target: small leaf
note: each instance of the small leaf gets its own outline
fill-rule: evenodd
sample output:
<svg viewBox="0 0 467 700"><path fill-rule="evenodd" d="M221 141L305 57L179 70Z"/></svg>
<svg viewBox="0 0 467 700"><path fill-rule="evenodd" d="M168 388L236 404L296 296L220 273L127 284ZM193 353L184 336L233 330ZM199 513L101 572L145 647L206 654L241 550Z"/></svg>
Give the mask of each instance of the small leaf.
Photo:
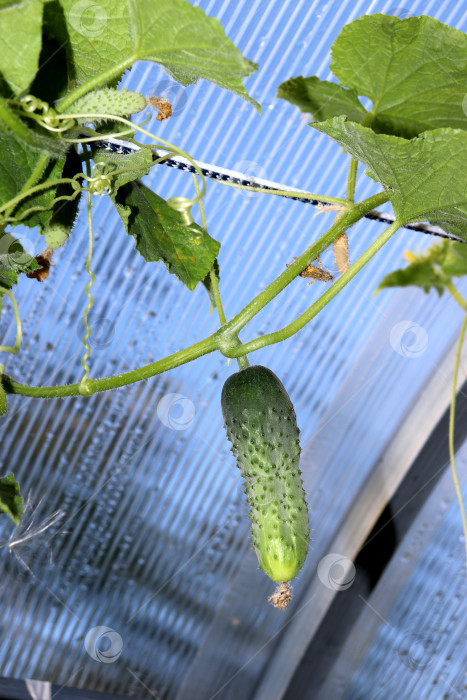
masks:
<svg viewBox="0 0 467 700"><path fill-rule="evenodd" d="M441 266L443 273L449 276L462 276L467 274L467 245L463 244L464 243L451 242L448 248Z"/></svg>
<svg viewBox="0 0 467 700"><path fill-rule="evenodd" d="M435 269L431 263L427 261L413 263L402 269L393 272L386 275L380 283L376 291L379 291L384 288L397 287L417 286L421 287L427 294L433 287L441 297L444 289L444 279Z"/></svg>
<svg viewBox="0 0 467 700"><path fill-rule="evenodd" d="M146 261L163 261L170 272L177 275L182 282L191 290L206 277L219 252L220 244L212 238L198 224L185 225L180 214L169 206L167 202L137 180L120 187L115 198L115 203L129 234L133 235L136 241L136 248Z"/></svg>
<svg viewBox="0 0 467 700"><path fill-rule="evenodd" d="M13 473L12 473L0 478L0 512L8 514L17 526L23 513L23 498L21 497L18 483L15 481Z"/></svg>
<svg viewBox="0 0 467 700"><path fill-rule="evenodd" d="M316 77L306 77L300 76L286 81L279 86L276 96L298 106L302 112L310 113L312 121L324 121L335 116L344 115L353 121L361 122L367 113L359 100L356 92L329 81L323 81Z"/></svg>
<svg viewBox="0 0 467 700"><path fill-rule="evenodd" d="M27 90L34 78L38 69L42 35L42 22L43 2L39 0L25 0L21 1L3 2L0 8L0 35L2 44L0 54L0 74L7 84L10 90L8 97L16 96Z"/></svg>
<svg viewBox="0 0 467 700"><path fill-rule="evenodd" d="M342 116L323 122L310 124L316 129L328 134L356 158L366 164L367 174L387 188L398 219L402 224L420 221L428 221L467 241L467 190L464 176L467 159L467 131L451 129L437 129L425 132L412 140L376 133L371 129L347 120Z"/></svg>
<svg viewBox="0 0 467 700"><path fill-rule="evenodd" d="M354 90L358 95L370 98L373 103L371 128L376 132L398 135L410 138L427 130L444 127L467 129L467 121L462 106L466 91L467 57L467 35L429 16L409 17L401 20L396 17L379 14L361 16L344 27L332 46L331 69L342 84Z"/></svg>
<svg viewBox="0 0 467 700"><path fill-rule="evenodd" d="M148 145L128 154L120 154L104 149L96 149L93 154L93 159L96 164L102 163L106 165L110 174L120 170L124 171L113 176L112 183L112 189L114 193L122 186L149 173L151 167L153 162L153 157L151 149Z"/></svg>

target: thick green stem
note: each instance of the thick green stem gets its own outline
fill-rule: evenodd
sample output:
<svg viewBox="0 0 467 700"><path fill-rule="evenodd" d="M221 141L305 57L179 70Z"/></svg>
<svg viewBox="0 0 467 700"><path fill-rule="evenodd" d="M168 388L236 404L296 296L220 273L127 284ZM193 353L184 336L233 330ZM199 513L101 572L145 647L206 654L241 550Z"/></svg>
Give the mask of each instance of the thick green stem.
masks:
<svg viewBox="0 0 467 700"><path fill-rule="evenodd" d="M172 369L212 352L218 348L219 341L216 333L207 338L183 350L173 354L163 359L131 371L110 377L98 379L89 379L86 384L90 394L117 388L143 380ZM81 395L80 388L80 383L66 385L43 387L35 387L22 384L3 374L2 379L3 385L7 393L23 395L36 398L50 398L65 397Z"/></svg>
<svg viewBox="0 0 467 700"><path fill-rule="evenodd" d="M464 298L459 292L451 280L447 282L445 282L445 286L462 309L467 312L467 302Z"/></svg>
<svg viewBox="0 0 467 700"><path fill-rule="evenodd" d="M88 380L86 384L90 394L123 386L146 379L191 361L219 349L228 357L243 357L257 341L241 345L237 334L265 305L285 288L302 270L340 235L344 229L357 221L372 209L389 200L387 192L381 192L354 206L320 239L307 250L283 273L229 322L222 326L217 332L196 344L158 361L137 369L112 377ZM48 387L33 387L22 384L3 374L2 382L6 392L38 398L49 398L75 396L81 394L79 383ZM369 257L375 252L384 235L368 249L373 251ZM341 281L345 275L334 285L335 290L330 299L338 292L336 285L344 286ZM355 274L357 262L346 275ZM247 365L244 358L239 364L240 368ZM317 309L310 318L319 313ZM289 337L285 328L284 337ZM388 230L396 226L396 222ZM299 318L294 324L300 323ZM265 335L262 340L269 338Z"/></svg>
<svg viewBox="0 0 467 700"><path fill-rule="evenodd" d="M355 158L351 158L348 175L347 184L346 199L351 202L354 202L355 198L356 180L359 161Z"/></svg>
<svg viewBox="0 0 467 700"><path fill-rule="evenodd" d="M285 288L299 273L328 247L351 225L355 223L371 210L389 200L389 195L385 192L381 192L355 205L346 212L342 216L318 241L311 245L308 249L262 292L247 305L223 327L223 331L228 335L236 334L267 304Z"/></svg>
<svg viewBox="0 0 467 700"><path fill-rule="evenodd" d="M462 346L467 326L467 314L464 319L460 334L458 345L456 353L454 375L452 389L452 398L450 410L449 427L449 451L452 474L460 509L463 528L465 549L466 551L466 569L467 567L467 523L460 485L459 482L455 462L454 439L455 410L456 404L456 398L457 380L459 368Z"/></svg>
<svg viewBox="0 0 467 700"><path fill-rule="evenodd" d="M16 197L10 200L4 205L0 207L0 213L5 212L5 215L19 203L24 199L32 195L63 184L74 184L78 182L75 179L69 178L61 178L54 180L48 180L44 183L33 187L26 187L30 180L32 183L32 175L36 172L35 179L37 179L40 175L37 165L34 171L27 182L22 188Z"/></svg>
<svg viewBox="0 0 467 700"><path fill-rule="evenodd" d="M11 111L4 99L0 97L0 118L12 132L22 140L32 147L37 148L37 142L33 134L22 121L15 113Z"/></svg>
<svg viewBox="0 0 467 700"><path fill-rule="evenodd" d="M210 269L210 277L213 294L218 313L221 326L225 325L227 322L221 300L219 289L218 281L214 266ZM202 199L198 198L198 204L203 228L207 233L207 224ZM246 355L236 359L240 370L249 366L249 361ZM193 173L192 175L196 192L198 197L200 193L199 187L196 175ZM238 344L240 341L237 336Z"/></svg>
<svg viewBox="0 0 467 700"><path fill-rule="evenodd" d="M21 188L16 198L9 203L5 211L5 217L7 217L11 214L17 203L21 198L23 194L27 192L42 175L49 161L49 157L46 153L42 153L39 158L34 169L25 184Z"/></svg>
<svg viewBox="0 0 467 700"><path fill-rule="evenodd" d="M113 66L108 69L101 72L93 78L79 85L64 97L55 107L57 113L62 113L79 98L91 91L99 87L107 84L114 79L118 77L136 61L138 57L132 56Z"/></svg>
<svg viewBox="0 0 467 700"><path fill-rule="evenodd" d="M253 352L268 345L283 341L295 334L300 330L322 310L337 294L364 266L381 248L400 227L401 225L397 220L385 230L385 231L345 273L339 277L335 283L308 309L294 321L278 331L268 334L256 339L243 344L237 348L233 348L223 353L230 357L237 357L242 354Z"/></svg>
<svg viewBox="0 0 467 700"><path fill-rule="evenodd" d="M222 304L219 291L218 282L217 276L215 272L214 265L210 271L210 277L213 294L216 306L218 311L219 319L222 325L226 324L226 318Z"/></svg>

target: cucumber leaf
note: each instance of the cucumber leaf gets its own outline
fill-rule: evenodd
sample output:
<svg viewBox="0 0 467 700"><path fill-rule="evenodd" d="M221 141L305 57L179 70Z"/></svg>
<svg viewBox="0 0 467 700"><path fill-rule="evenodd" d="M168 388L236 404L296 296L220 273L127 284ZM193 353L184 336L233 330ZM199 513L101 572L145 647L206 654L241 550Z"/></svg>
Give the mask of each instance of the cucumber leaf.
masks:
<svg viewBox="0 0 467 700"><path fill-rule="evenodd" d="M397 217L402 224L419 221L428 221L467 241L467 191L464 178L459 174L464 173L467 160L467 132L453 129L438 129L425 132L412 140L376 133L371 129L347 120L342 116L320 123L310 123L313 127L334 139L346 150L367 166L366 173L389 190L390 198Z"/></svg>
<svg viewBox="0 0 467 700"><path fill-rule="evenodd" d="M445 279L435 268L431 262L427 261L417 261L404 268L390 273L383 278L376 291L379 291L384 288L415 286L421 287L427 293L434 288L441 297L444 290Z"/></svg>
<svg viewBox="0 0 467 700"><path fill-rule="evenodd" d="M362 16L344 27L333 44L332 51L331 69L342 84L371 99L373 104L371 127L376 131L411 138L426 130L444 127L467 129L467 121L461 105L466 92L467 56L467 35L428 16L401 18L379 14Z"/></svg>
<svg viewBox="0 0 467 700"><path fill-rule="evenodd" d="M25 186L41 157L41 152L34 149L3 126L0 121L0 205L5 205L19 193L23 186ZM26 211L36 206L45 207L50 206L55 196L55 188L48 188L40 193L23 200L14 211L14 215L21 219L21 223L30 227L39 226L43 228L49 220L52 213L51 209L35 212L22 218ZM57 159L51 159L47 164L41 176L35 184L39 184L50 179L60 179L65 162L65 157Z"/></svg>
<svg viewBox="0 0 467 700"><path fill-rule="evenodd" d="M68 68L70 88L77 82L84 82L103 76L102 85L114 85L116 80L137 60L149 60L158 63L177 81L186 86L203 78L235 93L259 107L247 93L243 85L243 78L251 74L258 66L244 58L226 36L218 20L207 16L199 7L194 7L184 0L100 0L99 4L73 0L59 0L49 4L47 15L48 24L56 38L68 44Z"/></svg>
<svg viewBox="0 0 467 700"><path fill-rule="evenodd" d="M440 296L446 287L452 283L452 277L467 275L467 245L459 242L445 240L440 244L434 245L419 254L407 252L405 254L410 264L404 268L393 272L384 277L376 291L377 292L384 288L392 287L419 286L427 293L434 288Z"/></svg>
<svg viewBox="0 0 467 700"><path fill-rule="evenodd" d="M345 115L350 120L370 126L375 132L411 138L427 130L444 127L467 129L467 121L462 107L466 89L467 59L467 35L428 16L401 18L379 14L362 16L344 27L332 46L331 68L341 85L311 77L292 78L279 86L278 96L298 106L304 112L311 113L313 121L323 121L336 116ZM370 113L365 110L357 96L370 98L373 105Z"/></svg>
<svg viewBox="0 0 467 700"><path fill-rule="evenodd" d="M42 0L24 0L20 1L3 2L0 6L0 72L11 93L7 97L17 96L28 89L38 71L42 37L42 24L43 4Z"/></svg>
<svg viewBox="0 0 467 700"><path fill-rule="evenodd" d="M205 279L219 252L220 244L194 222L188 226L184 224L181 214L170 207L167 202L138 181L132 181L120 188L113 199L129 234L135 237L136 248L146 261L163 261L169 272L174 273L191 291L201 281Z"/></svg>
<svg viewBox="0 0 467 700"><path fill-rule="evenodd" d="M148 174L153 161L153 156L150 147L142 147L138 150L128 154L120 154L109 151L105 149L96 149L93 154L93 159L96 164L104 164L109 172L111 174L120 170L124 171L113 176L112 187L114 193L122 186L134 180L141 178L143 175Z"/></svg>
<svg viewBox="0 0 467 700"><path fill-rule="evenodd" d="M279 86L277 93L277 97L284 99L291 103L298 106L302 112L309 113L313 121L324 121L335 116L346 115L351 121L361 122L367 113L354 90L344 88L336 83L321 80L315 76L311 77L300 76L286 81Z"/></svg>
<svg viewBox="0 0 467 700"><path fill-rule="evenodd" d="M17 526L23 513L23 498L21 497L18 483L15 481L13 473L11 473L3 477L0 477L0 512L8 514Z"/></svg>
<svg viewBox="0 0 467 700"><path fill-rule="evenodd" d="M448 248L446 254L441 263L441 268L444 274L450 276L462 276L467 274L467 246L461 243L453 242Z"/></svg>

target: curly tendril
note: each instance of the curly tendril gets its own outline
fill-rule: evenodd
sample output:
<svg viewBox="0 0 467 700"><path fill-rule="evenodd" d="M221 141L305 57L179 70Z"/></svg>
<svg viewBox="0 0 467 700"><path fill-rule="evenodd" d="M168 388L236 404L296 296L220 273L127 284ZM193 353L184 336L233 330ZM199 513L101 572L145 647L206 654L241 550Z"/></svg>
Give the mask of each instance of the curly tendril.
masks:
<svg viewBox="0 0 467 700"><path fill-rule="evenodd" d="M20 348L22 337L22 330L21 321L17 304L16 300L14 296L6 287L0 286L0 292L6 294L10 299L12 303L13 307L16 325L16 337L14 346L0 345L0 352L8 352L13 354L17 354ZM1 369L0 374L4 371L3 365L0 365Z"/></svg>
<svg viewBox="0 0 467 700"><path fill-rule="evenodd" d="M180 197L173 197L167 200L167 204L173 209L181 214L182 221L184 225L191 225L194 221L191 211L194 203L191 199L184 197L178 196Z"/></svg>
<svg viewBox="0 0 467 700"><path fill-rule="evenodd" d="M40 125L49 130L60 132L65 131L73 127L76 123L74 119L70 118L63 119L48 103L32 95L26 95L21 99L20 103L23 109L29 116L33 116ZM43 113L40 115L35 113L39 111Z"/></svg>
<svg viewBox="0 0 467 700"><path fill-rule="evenodd" d="M95 280L95 276L91 268L93 245L92 210L91 201L91 190L88 186L86 193L87 199L88 227L88 254L85 268L90 278L90 279L85 289L85 293L89 301L84 310L83 319L86 331L83 340L85 352L82 358L82 366L84 370L84 374L79 385L79 391L81 395L88 396L92 393L88 381L90 369L86 361L90 358L91 349L88 342L91 335L91 328L88 322L88 316L89 312L93 306L94 301L92 296L90 290ZM89 161L87 161L86 166L88 183L91 179L91 170Z"/></svg>

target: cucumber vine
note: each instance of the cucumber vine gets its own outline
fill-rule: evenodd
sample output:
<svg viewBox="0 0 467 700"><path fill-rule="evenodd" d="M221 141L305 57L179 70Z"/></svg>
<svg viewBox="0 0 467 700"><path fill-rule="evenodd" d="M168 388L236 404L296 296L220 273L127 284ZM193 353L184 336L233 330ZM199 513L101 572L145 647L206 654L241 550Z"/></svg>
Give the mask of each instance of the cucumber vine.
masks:
<svg viewBox="0 0 467 700"><path fill-rule="evenodd" d="M232 318L226 319L220 295L218 255L221 244L209 235L203 204L207 181L191 154L144 128L149 117L140 123L129 118L161 104L161 98L115 88L124 71L140 58L158 63L183 85L205 78L249 101L254 108L259 106L243 87L243 79L258 67L242 56L225 35L220 24L184 0L141 1L137 13L133 0L122 2L122 14L89 41L85 34L86 22L75 22L72 0L56 0L64 13L54 14L46 2L41 18L26 27L32 48L27 57L8 44L0 60L0 224L0 300L6 295L12 300L18 331L15 347L0 346L0 351L17 352L22 339L18 308L11 291L21 272L29 275L40 267L35 257L26 254L12 232L17 224L40 228L49 249L60 248L73 233L80 198L85 196L88 215L88 253L85 267L90 279L85 287L83 377L75 383L59 386L27 386L3 371L0 376L1 401L10 393L36 398L88 396L143 380L216 351L237 361L241 371L249 366L248 355L268 345L282 342L299 332L337 295L402 226L426 220L458 240L467 242L467 193L463 176L467 159L466 117L463 108L467 36L427 16L400 19L379 14L364 16L345 26L333 44L331 67L338 82L323 81L315 76L290 78L279 86L277 95L311 116L310 126L334 139L350 156L345 198L309 193L268 189L226 182L222 184L269 195L326 200L337 213L330 228L302 252L284 271ZM219 329L202 341L142 367L110 377L92 378L91 332L88 315L94 301L90 291L96 275L92 271L92 197L110 196L128 234L134 236L136 249L148 263L160 261L190 290L203 283L219 318ZM265 335L240 342L239 335L248 323L327 249L333 245L339 276L308 309L283 327ZM452 284L452 275L467 273L467 255L462 252L455 272L446 270L464 244L445 241L431 257L411 260L412 272L400 271L382 283L382 287L423 281L424 288L447 288L464 309L467 305ZM193 198L174 197L166 201L141 181L158 162L180 155L195 167ZM348 231L369 212L390 201L396 218L368 247L358 259L349 263ZM366 165L366 174L380 186L380 192L361 201L354 201L359 163ZM49 40L62 42L68 47L43 69L57 80L40 81L41 52ZM161 39L157 19L169 13L192 28L191 37L167 30ZM19 518L18 493L3 500L0 482L0 506L14 518ZM109 139L123 139L137 147L116 152L104 148ZM102 0L103 14L113 15L110 0ZM117 53L109 37L117 32L121 40ZM165 103L158 119L170 118L170 106ZM191 211L197 204L202 225L196 223ZM359 97L370 98L372 107L365 109ZM149 145L137 141L137 134L151 139ZM454 467L452 415L450 447ZM372 57L362 66L361 54Z"/></svg>

